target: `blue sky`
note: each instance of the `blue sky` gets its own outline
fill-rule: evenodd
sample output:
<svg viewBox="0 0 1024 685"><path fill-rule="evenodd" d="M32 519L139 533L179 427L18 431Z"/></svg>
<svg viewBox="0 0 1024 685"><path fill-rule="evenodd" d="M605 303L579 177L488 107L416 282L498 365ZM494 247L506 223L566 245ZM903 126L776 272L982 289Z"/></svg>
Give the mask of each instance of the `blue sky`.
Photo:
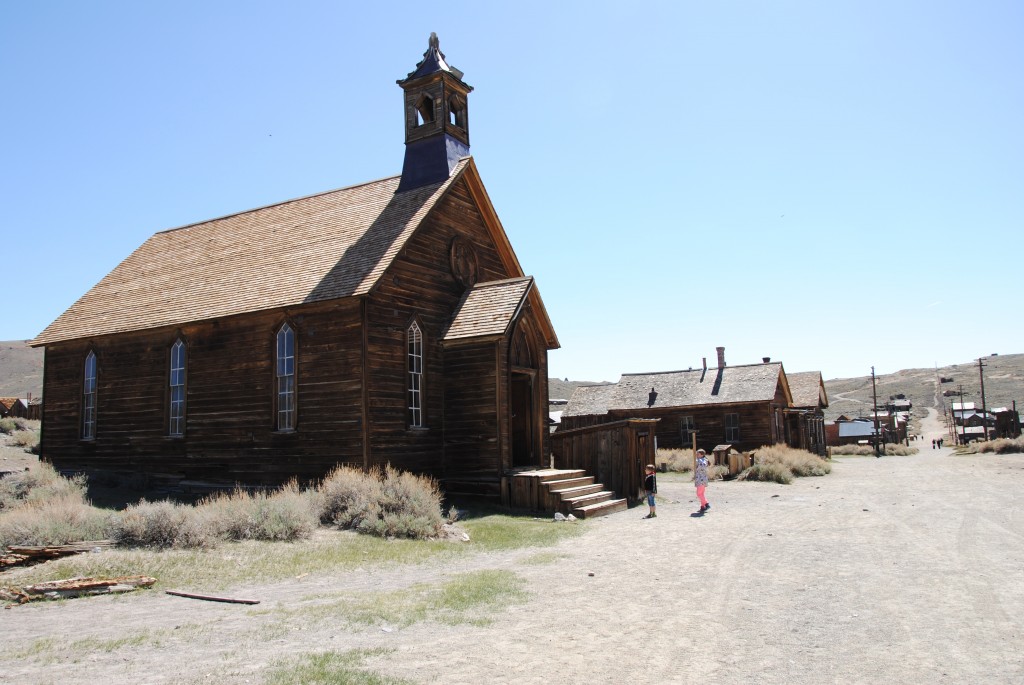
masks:
<svg viewBox="0 0 1024 685"><path fill-rule="evenodd" d="M1023 352L1020 279L1024 197L1024 6L1018 2L519 2L373 3L315 2L6 2L0 3L0 129L2 133L0 252L10 298L0 319L0 340L32 338L156 231L399 173L403 155L401 79L414 68L434 30L448 59L474 88L469 104L472 154L523 268L535 277L563 347L550 355L551 375L574 380L616 380L620 374L696 367L723 345L730 365L780 359L789 371L820 370L828 379L963 362L984 354Z"/></svg>

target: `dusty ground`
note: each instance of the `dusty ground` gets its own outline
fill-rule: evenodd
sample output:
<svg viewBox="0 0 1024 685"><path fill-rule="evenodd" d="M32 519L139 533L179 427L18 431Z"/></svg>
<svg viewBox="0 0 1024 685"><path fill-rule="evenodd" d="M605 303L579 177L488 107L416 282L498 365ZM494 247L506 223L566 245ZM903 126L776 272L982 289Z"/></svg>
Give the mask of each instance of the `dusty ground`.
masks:
<svg viewBox="0 0 1024 685"><path fill-rule="evenodd" d="M798 683L1024 683L1024 501L1024 456L953 456L951 450L930 450L930 431L938 435L939 425L927 421L925 449L916 457L840 458L828 477L801 479L790 485L728 482L710 485L711 513L695 519L692 483L662 479L657 520L641 520L641 508L587 522L585 535L558 546L538 564L537 550L476 555L454 568L438 564L322 575L275 585L233 588L230 593L262 599L258 607L204 603L151 592L23 606L0 612L0 680L15 683L258 683L272 661L315 651L381 647L390 651L365 662L372 670L418 683ZM439 581L458 573L483 568L509 569L529 581L531 600L498 612L488 627L415 624L408 628L352 627L341 618L310 617L322 598L346 591L377 591ZM115 650L72 648L54 659L35 647L89 639L126 642Z"/></svg>

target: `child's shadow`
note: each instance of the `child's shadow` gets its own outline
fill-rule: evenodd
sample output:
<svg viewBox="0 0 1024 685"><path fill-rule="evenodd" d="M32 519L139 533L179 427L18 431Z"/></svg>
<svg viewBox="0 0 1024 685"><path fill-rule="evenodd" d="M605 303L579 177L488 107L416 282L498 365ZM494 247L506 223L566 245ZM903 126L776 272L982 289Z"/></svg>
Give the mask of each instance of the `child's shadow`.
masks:
<svg viewBox="0 0 1024 685"><path fill-rule="evenodd" d="M701 518L705 515L704 514L703 512L695 512L690 514L691 519L692 518Z"/></svg>

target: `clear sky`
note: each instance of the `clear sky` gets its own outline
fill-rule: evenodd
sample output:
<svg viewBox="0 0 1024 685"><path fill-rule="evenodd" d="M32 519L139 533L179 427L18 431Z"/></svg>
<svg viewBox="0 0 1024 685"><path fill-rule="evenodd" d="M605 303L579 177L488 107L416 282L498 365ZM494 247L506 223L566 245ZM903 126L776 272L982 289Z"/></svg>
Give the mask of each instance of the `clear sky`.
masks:
<svg viewBox="0 0 1024 685"><path fill-rule="evenodd" d="M820 370L827 379L962 362L991 353L1024 352L1021 281L1024 211L1024 2L889 0L702 2L497 2L383 3L324 1L24 2L0 1L0 203L0 261L8 294L0 316L0 340L32 338L156 231L400 173L404 149L401 89L394 83L413 69L434 30L448 59L475 89L468 101L472 154L523 268L534 276L563 347L550 355L550 375L573 380L616 380L621 373L694 368L723 345L730 365L780 359L788 371Z"/></svg>

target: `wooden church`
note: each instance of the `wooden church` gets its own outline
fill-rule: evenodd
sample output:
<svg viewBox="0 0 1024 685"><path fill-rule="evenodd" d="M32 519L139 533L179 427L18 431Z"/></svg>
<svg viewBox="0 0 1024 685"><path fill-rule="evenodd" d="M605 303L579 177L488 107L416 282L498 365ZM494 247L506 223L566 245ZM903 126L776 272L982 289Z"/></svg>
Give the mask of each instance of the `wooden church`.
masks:
<svg viewBox="0 0 1024 685"><path fill-rule="evenodd" d="M339 463L366 468L386 463L480 492L495 492L506 470L548 462L547 354L560 346L533 278L524 274L469 153L469 87L460 71L448 64L433 33L424 57L404 80L405 157L401 175L280 203L155 234L50 325L32 343L45 348L42 458L62 471L127 475L154 485L183 490L230 484L275 485L294 477L314 481Z"/></svg>

